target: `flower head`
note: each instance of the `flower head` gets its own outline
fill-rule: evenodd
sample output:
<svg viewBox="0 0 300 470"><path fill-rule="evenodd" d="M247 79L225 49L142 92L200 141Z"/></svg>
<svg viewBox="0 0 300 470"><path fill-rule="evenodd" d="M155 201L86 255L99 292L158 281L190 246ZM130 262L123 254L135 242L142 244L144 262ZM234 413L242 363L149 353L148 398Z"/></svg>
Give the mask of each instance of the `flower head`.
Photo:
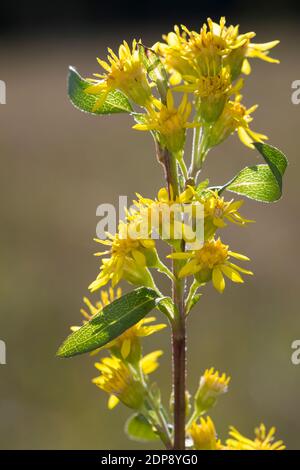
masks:
<svg viewBox="0 0 300 470"><path fill-rule="evenodd" d="M214 287L221 293L224 291L225 285L224 275L234 282L239 283L243 283L244 282L239 272L246 274L253 274L252 272L244 269L234 264L230 260L230 256L242 260L249 260L249 258L243 255L228 250L228 246L223 244L220 239L216 240L210 240L206 241L201 249L183 253L174 253L168 256L173 259L187 260L187 262L182 268L179 273L180 278L194 274L199 283L205 283L212 280Z"/></svg>
<svg viewBox="0 0 300 470"><path fill-rule="evenodd" d="M203 375L200 380L200 385L201 387L205 386L210 392L217 394L221 394L226 393L228 389L228 385L230 381L230 377L228 376L224 373L222 375L216 370L212 367L210 369L206 369Z"/></svg>
<svg viewBox="0 0 300 470"><path fill-rule="evenodd" d="M228 390L228 385L230 381L230 377L223 373L222 375L216 370L213 367L209 369L206 369L203 375L201 376L199 386L195 396L195 408L198 410L199 414L205 412L210 408L215 405L217 399L220 395L225 394Z"/></svg>
<svg viewBox="0 0 300 470"><path fill-rule="evenodd" d="M182 217L184 213L191 216L197 216L197 208L200 204L195 197L196 193L193 187L189 186L175 198L172 187L169 188L169 192L166 188L159 189L156 199L145 198L137 193L137 201L133 201L137 210L133 211L133 215L129 214L129 219L136 218L140 220L142 225L147 225L150 229L151 234L157 233L162 239L172 241L184 238L188 242L193 236L189 229L192 224L188 221L183 222Z"/></svg>
<svg viewBox="0 0 300 470"><path fill-rule="evenodd" d="M185 141L185 137L186 129L198 126L198 124L188 122L188 118L191 112L192 108L191 104L187 101L187 97L185 94L178 108L175 106L172 92L168 89L166 105L159 100L153 97L151 104L147 107L148 115L143 115L143 122L135 125L132 128L143 131L153 131L157 133L159 142L162 147L166 147L171 152L177 153L183 148Z"/></svg>
<svg viewBox="0 0 300 470"><path fill-rule="evenodd" d="M115 407L118 403L120 401L130 408L139 409L143 403L145 395L145 389L135 369L131 367L128 363L112 355L111 357L106 357L101 360L101 362L95 363L95 367L100 371L100 376L93 379L93 383L110 395L108 403L108 407L111 409ZM143 357L140 361L140 366L143 374L147 375L155 371L158 366L158 358L162 355L162 351L155 351Z"/></svg>
<svg viewBox="0 0 300 470"><path fill-rule="evenodd" d="M200 424L194 421L188 431L193 441L193 445L196 450L220 450L222 447L219 439L218 440L214 424L209 415L206 419L202 417L200 419Z"/></svg>
<svg viewBox="0 0 300 470"><path fill-rule="evenodd" d="M235 200L225 201L223 197L219 196L217 191L210 190L205 192L203 197L199 196L199 201L203 204L205 221L204 220L205 232L205 241L214 236L217 229L226 227L226 220L237 225L244 226L244 225L253 221L243 218L239 212L240 207L243 205L244 200L234 201Z"/></svg>
<svg viewBox="0 0 300 470"><path fill-rule="evenodd" d="M90 79L91 85L86 88L85 92L90 94L99 95L95 107L96 110L102 106L109 92L117 89L122 91L133 101L139 105L144 107L147 103L151 95L151 89L147 80L147 76L145 67L140 59L137 42L134 39L131 49L126 41L121 44L119 48L118 56L109 48L108 63L98 58L97 60L100 66L105 70L105 74L93 74L98 79Z"/></svg>
<svg viewBox="0 0 300 470"><path fill-rule="evenodd" d="M209 145L211 147L215 146L221 143L231 134L236 131L242 143L243 143L248 147L253 149L254 147L253 142L261 142L268 139L268 137L262 134L252 131L249 126L253 119L251 115L257 108L259 106L255 105L248 109L241 103L242 95L237 94L234 101L229 101L225 106L223 112L211 130Z"/></svg>
<svg viewBox="0 0 300 470"><path fill-rule="evenodd" d="M100 272L97 278L88 288L93 292L111 281L113 287L117 285L122 278L136 285L144 285L153 286L152 281L146 266L154 266L157 260L157 254L155 248L155 244L154 240L147 238L140 238L139 234L140 228L133 222L127 223L121 222L119 226L119 231L114 236L108 233L108 240L102 240L96 239L97 242L110 248L107 251L96 253L96 256L110 255L110 257L102 259L102 263L100 268Z"/></svg>
<svg viewBox="0 0 300 470"><path fill-rule="evenodd" d="M244 436L235 428L231 426L229 434L231 437L226 441L227 449L232 450L284 450L286 447L281 440L275 442L275 436L276 428L272 427L268 433L264 424L260 424L260 426L255 429L255 439L250 439Z"/></svg>
<svg viewBox="0 0 300 470"><path fill-rule="evenodd" d="M156 321L156 317L148 317L141 320L112 341L105 345L105 349L110 349L114 355L130 362L135 362L140 359L141 351L140 338L143 337L149 336L165 328L167 324L150 324Z"/></svg>
<svg viewBox="0 0 300 470"><path fill-rule="evenodd" d="M141 406L144 400L145 391L141 383L127 364L113 356L103 358L100 363L95 363L95 367L100 371L101 375L93 379L93 383L109 394L115 396L127 406L134 409L139 409Z"/></svg>
<svg viewBox="0 0 300 470"><path fill-rule="evenodd" d="M212 21L209 17L203 25L199 32L189 30L186 26L174 26L174 32L171 32L164 36L165 43L159 43L155 45L156 50L161 54L167 68L171 75L171 83L175 85L181 82L187 75L196 77L205 76L214 76L219 74L222 66L229 66L231 81L235 80L241 72L249 74L251 70L248 58L256 57L269 62L277 63L278 61L269 57L269 50L276 46L279 41L274 41L263 44L255 44L251 42L256 33L250 32L244 34L240 34L238 25L236 26L231 25L227 27L225 17L221 17L219 23Z"/></svg>

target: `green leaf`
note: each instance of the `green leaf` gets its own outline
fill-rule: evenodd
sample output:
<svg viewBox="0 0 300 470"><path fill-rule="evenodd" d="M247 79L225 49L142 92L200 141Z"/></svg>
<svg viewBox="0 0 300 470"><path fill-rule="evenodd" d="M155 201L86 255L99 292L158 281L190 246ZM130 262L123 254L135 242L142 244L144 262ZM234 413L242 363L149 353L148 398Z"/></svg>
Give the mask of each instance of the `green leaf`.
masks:
<svg viewBox="0 0 300 470"><path fill-rule="evenodd" d="M278 183L282 189L282 178L288 165L288 161L285 155L277 148L267 144L257 142L253 144L263 157L278 181Z"/></svg>
<svg viewBox="0 0 300 470"><path fill-rule="evenodd" d="M187 314L190 313L190 312L192 309L198 302L203 294L202 293L194 294L191 300L187 306L186 311Z"/></svg>
<svg viewBox="0 0 300 470"><path fill-rule="evenodd" d="M224 189L226 189L237 194L242 195L255 200L263 202L274 202L281 198L281 189L276 178L270 169L268 165L255 165L257 166L247 167L240 171L230 183L228 183Z"/></svg>
<svg viewBox="0 0 300 470"><path fill-rule="evenodd" d="M263 202L274 202L280 199L282 192L282 179L288 163L284 154L279 150L271 145L260 143L254 143L255 146L267 163L267 165L263 164L245 168L238 173L234 178L219 189L219 193L223 192L226 188L229 191L248 197L248 198Z"/></svg>
<svg viewBox="0 0 300 470"><path fill-rule="evenodd" d="M155 291L146 287L142 287L122 296L103 308L100 312L94 315L90 321L85 324L78 330L69 335L57 352L58 357L69 357L91 351L103 346L122 334L126 330L138 322L157 306L161 299Z"/></svg>
<svg viewBox="0 0 300 470"><path fill-rule="evenodd" d="M97 95L88 94L84 91L90 84L88 81L82 78L75 68L69 66L68 87L68 95L73 105L81 111L97 115L104 115L118 113L128 113L132 112L132 107L126 96L121 92L117 90L112 91L108 94L104 103L99 109L94 110L94 106L97 100Z"/></svg>
<svg viewBox="0 0 300 470"><path fill-rule="evenodd" d="M157 305L157 309L159 310L169 318L169 319L174 317L174 309L176 308L174 305L174 303L170 297L165 297L161 299L161 300Z"/></svg>
<svg viewBox="0 0 300 470"><path fill-rule="evenodd" d="M144 46L144 45L140 43L138 44L139 52L139 56L145 67L148 75L151 80L155 83L159 92L161 98L164 103L166 102L166 98L168 87L168 78L167 73L164 66L161 61L159 56L156 52L151 49Z"/></svg>
<svg viewBox="0 0 300 470"><path fill-rule="evenodd" d="M155 441L160 440L158 436L154 431L152 427L144 416L140 414L133 414L127 421L125 425L125 431L128 437L136 441L143 442Z"/></svg>
<svg viewBox="0 0 300 470"><path fill-rule="evenodd" d="M198 196L201 196L202 194L207 188L209 184L209 180L207 179L205 179L205 180L199 183L196 188L196 192Z"/></svg>

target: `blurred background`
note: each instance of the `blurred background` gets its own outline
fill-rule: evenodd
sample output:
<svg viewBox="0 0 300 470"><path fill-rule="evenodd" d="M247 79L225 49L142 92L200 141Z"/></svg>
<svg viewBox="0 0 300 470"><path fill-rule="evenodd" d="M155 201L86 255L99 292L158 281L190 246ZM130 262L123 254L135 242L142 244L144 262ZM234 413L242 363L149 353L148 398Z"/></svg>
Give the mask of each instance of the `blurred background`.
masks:
<svg viewBox="0 0 300 470"><path fill-rule="evenodd" d="M151 135L131 131L132 119L126 115L98 118L80 113L71 106L66 95L67 66L74 65L86 77L97 71L96 56L104 56L107 45L114 49L124 39L141 38L149 46L179 22L197 30L208 15L217 20L223 14L231 24L241 23L241 32L257 31L256 43L280 38L282 44L273 51L273 56L281 60L280 66L252 60L253 74L247 79L244 93L246 105L259 104L252 128L268 135L271 143L287 153L290 163L286 176L284 197L277 204L269 205L246 201L242 213L258 222L244 229L229 226L222 234L235 251L249 254L255 275L243 285L229 285L222 296L209 287L188 321L188 378L190 392L195 391L200 375L206 367L213 366L232 375L230 392L221 399L212 413L221 438L225 438L230 424L237 426L241 432L252 436L254 426L263 421L267 426L276 425L278 436L284 440L289 448L300 449L300 367L291 364L291 342L300 338L298 265L299 187L300 162L298 157L300 107L291 103L291 82L300 78L299 43L299 3L286 1L278 9L265 2L210 1L179 3L172 1L142 3L85 1L35 3L28 0L15 6L11 1L1 5L0 26L0 78L7 84L7 105L0 105L0 189L1 211L0 249L0 338L7 344L7 365L0 366L0 447L4 449L123 449L152 447L129 441L123 432L123 424L130 413L121 406L110 412L106 409L106 396L90 382L97 373L89 355L67 360L55 359L55 350L68 333L70 325L79 324L82 299L98 270L97 260L92 255L96 248L93 240L97 223L96 208L102 202L117 204L119 194L132 197L135 191L152 197L163 184L161 169L156 163ZM212 175L211 184L223 183L244 166L262 162L256 152L246 149L234 135L223 145L211 152L202 176ZM171 379L169 334L165 331L144 341L146 351L163 348L165 352L156 376L167 402Z"/></svg>

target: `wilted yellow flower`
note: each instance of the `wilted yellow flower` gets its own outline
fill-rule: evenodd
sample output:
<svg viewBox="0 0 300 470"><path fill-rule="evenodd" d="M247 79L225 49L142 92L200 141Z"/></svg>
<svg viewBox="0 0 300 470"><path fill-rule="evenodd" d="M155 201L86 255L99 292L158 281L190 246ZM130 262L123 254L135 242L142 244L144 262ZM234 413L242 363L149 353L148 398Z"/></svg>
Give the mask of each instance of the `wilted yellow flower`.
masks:
<svg viewBox="0 0 300 470"><path fill-rule="evenodd" d="M109 410L110 409L114 408L118 403L120 401L130 408L139 409L143 403L145 395L145 389L135 369L130 366L129 364L114 356L102 358L100 363L95 363L95 367L101 372L101 375L92 380L94 384L109 394L110 396L108 403ZM147 375L155 371L159 365L157 360L162 355L162 351L155 351L143 357L140 361L140 366L143 374Z"/></svg>
<svg viewBox="0 0 300 470"><path fill-rule="evenodd" d="M96 253L96 256L110 255L110 257L102 259L102 263L100 268L100 272L97 278L88 288L93 292L101 287L111 281L113 287L117 285L122 278L126 279L127 281L137 285L144 285L149 287L153 287L152 279L147 269L147 266L154 266L157 261L157 255L155 247L155 241L149 238L148 239L138 238L139 229L133 222L127 223L121 222L119 226L119 231L114 235L108 234L109 240L103 240L95 239L99 243L108 246L109 250L102 252Z"/></svg>
<svg viewBox="0 0 300 470"><path fill-rule="evenodd" d="M187 260L187 262L182 268L179 273L180 278L194 274L199 283L205 283L212 280L214 286L221 294L225 287L225 282L224 275L234 282L239 283L243 283L244 282L239 272L252 275L253 273L238 266L230 262L230 256L242 260L249 260L249 258L241 254L233 252L228 250L228 245L224 245L220 239L206 241L201 249L182 253L174 253L168 256L169 258L176 259Z"/></svg>
<svg viewBox="0 0 300 470"><path fill-rule="evenodd" d="M228 385L230 381L230 377L224 373L221 375L216 369L216 372L213 367L209 369L206 369L203 375L201 376L199 386L195 396L195 408L199 414L206 411L210 408L215 405L217 398L228 391Z"/></svg>
<svg viewBox="0 0 300 470"><path fill-rule="evenodd" d="M220 440L218 440L214 424L209 415L206 419L202 417L200 419L200 424L194 421L188 431L193 441L193 445L196 450L221 450L222 446Z"/></svg>
<svg viewBox="0 0 300 470"><path fill-rule="evenodd" d="M239 137L242 143L243 143L248 147L253 149L254 147L253 142L261 142L268 139L268 137L262 134L255 132L250 129L249 125L252 120L251 114L259 107L255 105L248 109L243 105L241 103L242 95L238 94L234 101L230 101L226 104L222 114L217 121L212 127L210 131L208 147L212 147L217 145L224 141L227 137L235 131L237 131Z"/></svg>
<svg viewBox="0 0 300 470"><path fill-rule="evenodd" d="M185 141L185 137L186 129L195 127L199 125L198 123L192 123L188 122L188 118L191 112L192 108L191 104L188 102L186 94L184 95L179 107L175 107L172 92L168 89L166 105L159 100L155 98L152 99L151 104L147 106L148 114L143 116L143 122L133 126L134 129L144 131L154 131L158 133L158 139L162 147L166 147L171 152L177 153L183 148Z"/></svg>
<svg viewBox="0 0 300 470"><path fill-rule="evenodd" d="M85 92L90 94L99 95L94 109L99 109L103 104L109 92L117 89L123 92L132 100L140 106L145 106L151 95L151 89L147 80L147 76L145 67L140 59L137 42L134 39L131 49L126 41L121 44L119 48L118 56L109 48L108 63L98 58L97 60L100 65L107 73L102 74L93 74L98 79L90 79L91 85L86 88Z"/></svg>
<svg viewBox="0 0 300 470"><path fill-rule="evenodd" d="M232 427L230 429L229 435L232 437L226 441L227 449L232 450L284 450L286 447L281 440L275 442L275 436L276 428L272 427L268 433L264 424L262 424L257 428L255 430L255 437L253 440L246 437L241 434L236 428Z"/></svg>

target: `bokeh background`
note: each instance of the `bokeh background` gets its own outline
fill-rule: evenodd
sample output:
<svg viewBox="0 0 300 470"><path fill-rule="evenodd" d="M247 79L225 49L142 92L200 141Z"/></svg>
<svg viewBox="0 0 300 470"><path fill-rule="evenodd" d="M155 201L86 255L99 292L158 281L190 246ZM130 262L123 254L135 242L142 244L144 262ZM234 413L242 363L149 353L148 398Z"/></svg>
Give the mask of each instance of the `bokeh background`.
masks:
<svg viewBox="0 0 300 470"><path fill-rule="evenodd" d="M247 81L244 94L247 105L260 104L252 128L268 135L272 144L284 150L291 161L285 180L285 195L277 204L267 205L246 201L242 213L258 222L245 229L230 227L223 234L224 241L229 241L235 250L250 255L255 276L241 286L230 285L221 297L209 287L189 320L188 374L190 391L194 392L202 370L212 365L232 376L230 391L212 412L221 437L225 438L229 424L234 424L244 433L251 434L255 425L263 421L269 426L275 424L281 437L290 448L300 449L300 367L291 364L291 342L300 337L299 305L299 186L300 162L298 157L300 106L291 104L291 82L300 78L299 51L299 10L296 3L286 1L280 8L270 7L270 2L202 2L177 3L166 1L142 5L138 2L51 2L36 4L29 1L14 6L8 2L0 8L0 79L7 83L7 105L0 105L0 190L1 212L0 249L0 338L7 343L7 365L0 367L0 448L5 449L116 449L145 448L143 444L128 441L123 432L123 424L130 412L120 406L110 413L106 407L106 396L90 382L96 372L91 357L85 356L66 361L55 358L55 350L68 333L70 325L79 323L81 299L98 270L93 239L97 222L96 207L103 202L117 203L118 195L133 196L134 190L152 197L163 184L161 169L155 162L153 145L149 135L131 131L132 119L126 115L98 118L80 113L71 106L66 95L66 78L68 65L75 65L85 77L97 70L95 56L104 56L107 45L114 48L125 38L142 37L145 44L153 43L176 22L199 28L207 15L217 18L225 13L230 23L240 23L242 31L256 30L258 43L280 38L281 43L273 55L281 59L281 65L271 65L253 60L253 73ZM211 182L218 184L227 180L243 166L262 161L256 152L246 149L235 136L212 152L203 172L203 177L212 174ZM166 331L145 340L145 352L157 347L166 350L156 377L167 401L171 376L169 335Z"/></svg>

